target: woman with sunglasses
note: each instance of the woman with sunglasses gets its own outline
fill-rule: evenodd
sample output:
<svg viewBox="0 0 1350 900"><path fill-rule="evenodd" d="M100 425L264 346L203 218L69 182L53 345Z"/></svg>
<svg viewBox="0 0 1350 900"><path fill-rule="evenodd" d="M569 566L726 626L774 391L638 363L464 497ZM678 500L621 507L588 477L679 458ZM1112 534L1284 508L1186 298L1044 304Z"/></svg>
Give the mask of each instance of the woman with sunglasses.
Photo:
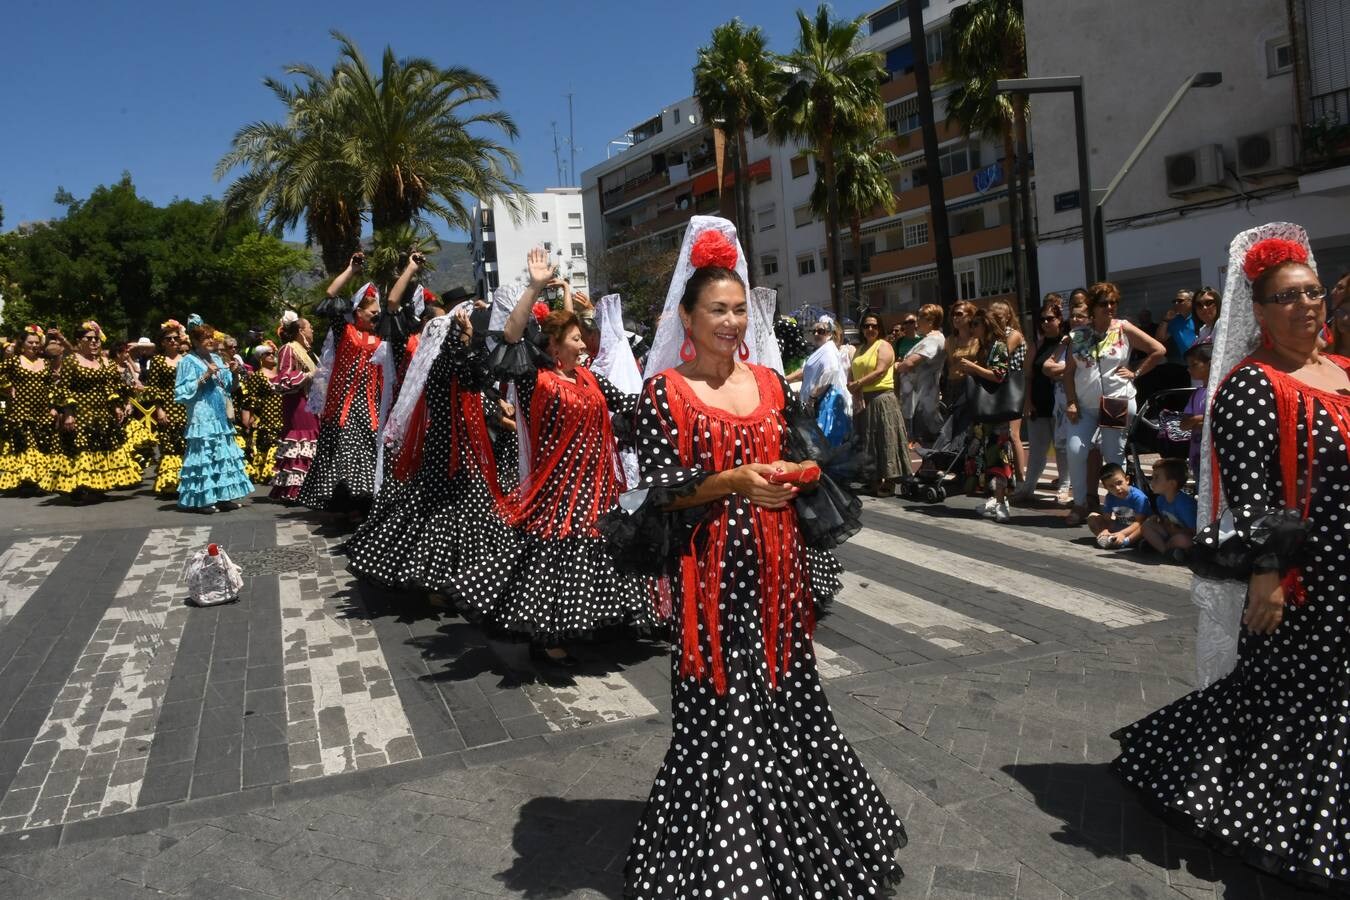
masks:
<svg viewBox="0 0 1350 900"><path fill-rule="evenodd" d="M1025 395L1024 418L1030 443L1025 479L1012 496L1014 504L1030 502L1048 460L1050 446L1056 447L1055 459L1060 491L1064 491L1070 482L1063 444L1056 441L1056 381L1044 368L1060 351L1064 332L1062 314L1063 299L1058 293L1047 294L1038 316L1036 341L1031 368L1031 380Z"/></svg>
<svg viewBox="0 0 1350 900"><path fill-rule="evenodd" d="M885 337L880 316L869 310L860 319L862 345L851 362L852 381L848 385L850 392L863 399L863 409L857 421L857 428L863 439L862 448L874 467L871 492L877 497L894 496L894 481L911 474L907 439L899 400L894 390L894 350Z"/></svg>
<svg viewBox="0 0 1350 900"><path fill-rule="evenodd" d="M968 301L959 301L951 307L952 333L947 339L945 349L947 379L943 397L950 409L964 400L966 375L959 361L966 359L975 359L979 353L979 343L973 334L973 319L978 307Z"/></svg>
<svg viewBox="0 0 1350 900"><path fill-rule="evenodd" d="M926 445L936 438L940 429L939 395L941 375L945 358L945 338L941 331L944 314L942 308L935 304L924 304L916 315L918 341L903 356L898 354L895 370L902 383L902 411L908 435L913 440Z"/></svg>
<svg viewBox="0 0 1350 900"><path fill-rule="evenodd" d="M102 353L103 331L96 322L87 321L76 330L75 353L64 361L53 389L53 404L57 412L57 439L49 470L43 484L47 491L69 495L77 502L100 498L105 491L137 487L142 481L142 471L133 459L127 445L123 426L129 394L117 365L105 359Z"/></svg>
<svg viewBox="0 0 1350 900"><path fill-rule="evenodd" d="M1192 308L1196 326L1196 343L1207 340L1212 341L1214 337L1214 327L1218 320L1221 310L1221 297L1218 291L1210 287L1203 287L1195 296L1192 302Z"/></svg>
<svg viewBox="0 0 1350 900"><path fill-rule="evenodd" d="M1007 497L1008 486L1015 474L1015 461L1011 445L1010 427L1008 423L974 424L970 429L966 468L969 495L986 489L991 493L981 515L1006 523L1011 517ZM989 309L978 309L971 320L971 332L977 342L978 352L974 358L962 358L956 363L957 370L967 378L975 378L994 384L1005 382L1010 369L1010 354L1004 338L1004 326Z"/></svg>
<svg viewBox="0 0 1350 900"><path fill-rule="evenodd" d="M1089 500L1096 500L1097 473L1088 473L1088 457L1094 445L1099 448L1103 461L1124 465L1125 434L1135 410L1135 379L1157 366L1167 354L1163 345L1126 320L1114 317L1120 301L1119 289L1111 282L1100 282L1089 287L1090 326L1073 331L1065 369L1066 413L1069 423L1068 450L1073 490L1073 507L1065 523L1071 527L1085 523ZM1135 350L1147 354L1135 370L1128 367L1130 354Z"/></svg>
<svg viewBox="0 0 1350 900"><path fill-rule="evenodd" d="M802 403L815 418L818 426L832 446L840 446L850 437L852 430L852 405L848 390L848 368L838 347L843 331L830 316L822 316L814 325L811 332L815 350L807 359L800 373Z"/></svg>

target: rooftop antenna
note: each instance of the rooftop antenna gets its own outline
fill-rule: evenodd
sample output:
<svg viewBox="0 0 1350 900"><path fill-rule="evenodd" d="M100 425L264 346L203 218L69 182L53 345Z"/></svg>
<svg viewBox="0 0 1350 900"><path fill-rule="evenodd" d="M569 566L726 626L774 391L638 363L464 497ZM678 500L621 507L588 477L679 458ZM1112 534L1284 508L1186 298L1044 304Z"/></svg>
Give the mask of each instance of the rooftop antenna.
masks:
<svg viewBox="0 0 1350 900"><path fill-rule="evenodd" d="M566 95L568 100L569 118L569 136L568 140L570 153L570 173L569 184L574 184L576 175L576 166L575 161L576 149L574 135L573 98L573 92L569 91Z"/></svg>
<svg viewBox="0 0 1350 900"><path fill-rule="evenodd" d="M553 134L553 153L555 157L555 174L558 184L562 184L562 166L560 150L558 140L557 125L556 121L551 123Z"/></svg>

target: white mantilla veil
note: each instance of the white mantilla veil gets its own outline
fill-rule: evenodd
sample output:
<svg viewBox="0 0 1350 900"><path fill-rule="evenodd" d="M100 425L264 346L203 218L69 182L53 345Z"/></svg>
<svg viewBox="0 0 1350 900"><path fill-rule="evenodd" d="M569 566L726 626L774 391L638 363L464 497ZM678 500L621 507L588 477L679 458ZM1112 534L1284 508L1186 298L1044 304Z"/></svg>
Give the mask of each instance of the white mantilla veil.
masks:
<svg viewBox="0 0 1350 900"><path fill-rule="evenodd" d="M737 249L735 270L744 285L749 284L746 258L738 240L735 226L724 218L709 216L693 216L686 229L660 321L647 361L644 374L647 378L681 364L680 351L686 335L679 313L679 304L687 282L696 270L690 260L693 244L699 234L709 229L721 231ZM781 354L773 330L774 301L777 293L768 288L756 288L748 292L750 319L745 339L750 351L748 361L772 368L782 374Z"/></svg>
<svg viewBox="0 0 1350 900"><path fill-rule="evenodd" d="M307 409L316 416L321 416L326 402L327 393L335 360L336 348L333 330L328 327L320 357L319 364L312 377L310 390L307 400ZM368 281L353 294L345 317L348 322L352 321L354 309L369 289L375 288L378 298L378 288Z"/></svg>
<svg viewBox="0 0 1350 900"><path fill-rule="evenodd" d="M623 326L621 295L617 294L606 294L596 305L596 318L600 331L600 344L598 352L590 367L591 371L605 378L618 389L626 394L633 395L640 393L643 379ZM637 485L639 472L636 452L622 449L619 453L625 485Z"/></svg>
<svg viewBox="0 0 1350 900"><path fill-rule="evenodd" d="M1215 325L1210 375L1206 387L1206 413L1203 425L1200 470L1197 474L1198 494L1197 528L1202 529L1218 518L1220 538L1233 533L1232 519L1220 485L1214 483L1212 432L1212 409L1216 394L1227 376L1260 346L1260 331L1252 309L1252 287L1244 272L1245 255L1260 241L1277 238L1295 242L1308 249L1308 267L1316 268L1305 229L1291 223L1271 223L1242 232L1232 240L1220 316ZM1239 581L1192 577L1192 600L1199 609L1196 648L1198 686L1204 687L1222 678L1235 668L1247 583Z"/></svg>
<svg viewBox="0 0 1350 900"><path fill-rule="evenodd" d="M501 342L498 336L502 333L507 319L527 288L519 283L496 288L492 295L492 304L487 342L489 350L495 349ZM528 417L521 407L515 385L510 384L506 393L506 400L515 408L515 420L517 425L518 465L519 482L524 485L531 469ZM528 340L528 336L521 339Z"/></svg>

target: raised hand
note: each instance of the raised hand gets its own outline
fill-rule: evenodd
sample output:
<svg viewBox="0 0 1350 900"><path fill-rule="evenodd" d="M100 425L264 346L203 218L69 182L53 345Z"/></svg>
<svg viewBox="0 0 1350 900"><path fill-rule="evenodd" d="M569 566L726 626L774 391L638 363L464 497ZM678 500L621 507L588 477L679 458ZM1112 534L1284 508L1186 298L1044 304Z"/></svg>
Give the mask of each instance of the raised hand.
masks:
<svg viewBox="0 0 1350 900"><path fill-rule="evenodd" d="M529 252L527 259L527 267L530 279L531 285L537 289L545 287L553 278L553 268L548 252L537 246Z"/></svg>

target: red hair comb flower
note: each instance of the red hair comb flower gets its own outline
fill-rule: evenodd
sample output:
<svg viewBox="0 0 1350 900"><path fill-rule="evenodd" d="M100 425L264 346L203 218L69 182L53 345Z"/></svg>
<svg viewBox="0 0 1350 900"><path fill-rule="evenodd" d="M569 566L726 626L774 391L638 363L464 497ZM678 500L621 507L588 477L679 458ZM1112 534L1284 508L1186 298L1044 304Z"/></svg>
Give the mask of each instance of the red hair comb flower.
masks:
<svg viewBox="0 0 1350 900"><path fill-rule="evenodd" d="M378 299L379 293L377 288L372 284L367 286L362 299Z"/></svg>
<svg viewBox="0 0 1350 900"><path fill-rule="evenodd" d="M551 311L547 303L543 302L536 302L532 308L532 313L537 322L541 322L550 315Z"/></svg>
<svg viewBox="0 0 1350 900"><path fill-rule="evenodd" d="M691 249L690 261L693 268L703 268L713 266L734 270L739 256L737 248L724 233L715 228L709 228L700 233L695 239Z"/></svg>
<svg viewBox="0 0 1350 900"><path fill-rule="evenodd" d="M1290 262L1304 264L1308 263L1308 249L1295 241L1279 238L1268 238L1257 243L1247 252L1243 264L1243 271L1249 281L1254 281L1270 268Z"/></svg>

